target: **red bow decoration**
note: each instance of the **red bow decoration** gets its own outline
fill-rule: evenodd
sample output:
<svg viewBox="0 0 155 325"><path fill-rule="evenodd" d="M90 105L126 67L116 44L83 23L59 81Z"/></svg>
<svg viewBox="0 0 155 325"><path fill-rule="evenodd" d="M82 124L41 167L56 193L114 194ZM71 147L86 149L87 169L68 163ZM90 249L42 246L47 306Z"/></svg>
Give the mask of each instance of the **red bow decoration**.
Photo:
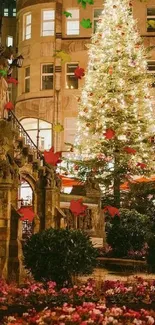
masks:
<svg viewBox="0 0 155 325"><path fill-rule="evenodd" d="M71 200L70 205L70 209L73 214L77 216L82 215L84 216L86 213L87 207L88 206L83 204L83 200L81 199L77 199L79 200Z"/></svg>
<svg viewBox="0 0 155 325"><path fill-rule="evenodd" d="M21 216L20 220L24 221L25 220L29 220L27 221L32 222L34 218L35 214L32 208L27 206L23 206L25 207L22 207L16 211L21 215Z"/></svg>
<svg viewBox="0 0 155 325"><path fill-rule="evenodd" d="M48 151L46 151L45 149L44 154L45 161L49 164L54 165L52 166L57 166L57 164L61 162L61 152L58 152L54 153L54 147L53 147Z"/></svg>
<svg viewBox="0 0 155 325"><path fill-rule="evenodd" d="M103 212L108 212L113 218L115 215L120 216L120 213L118 208L111 206L106 206L103 210Z"/></svg>
<svg viewBox="0 0 155 325"><path fill-rule="evenodd" d="M113 129L109 128L105 130L107 131L104 133L104 135L106 138L107 139L111 139L115 137L115 131Z"/></svg>
<svg viewBox="0 0 155 325"><path fill-rule="evenodd" d="M148 166L144 163L137 163L137 167L141 167L139 168L144 169Z"/></svg>
<svg viewBox="0 0 155 325"><path fill-rule="evenodd" d="M126 153L135 155L136 154L136 150L130 147L124 147L124 150Z"/></svg>
<svg viewBox="0 0 155 325"><path fill-rule="evenodd" d="M84 70L83 68L77 67L74 72L75 77L78 79L80 79L85 75Z"/></svg>
<svg viewBox="0 0 155 325"><path fill-rule="evenodd" d="M14 106L12 102L7 102L4 107L6 109L9 111L9 110L13 110Z"/></svg>
<svg viewBox="0 0 155 325"><path fill-rule="evenodd" d="M7 79L7 83L10 84L12 83L13 84L17 85L18 83L17 79L13 78L14 77L10 77Z"/></svg>

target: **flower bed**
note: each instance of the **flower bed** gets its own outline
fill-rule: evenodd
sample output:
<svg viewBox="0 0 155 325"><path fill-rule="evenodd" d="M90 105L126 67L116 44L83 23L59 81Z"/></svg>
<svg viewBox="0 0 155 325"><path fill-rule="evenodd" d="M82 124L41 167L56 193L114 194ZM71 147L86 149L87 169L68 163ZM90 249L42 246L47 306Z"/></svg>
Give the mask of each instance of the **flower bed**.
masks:
<svg viewBox="0 0 155 325"><path fill-rule="evenodd" d="M23 315L23 317L14 317L10 316L4 320L3 325L18 325L16 324L29 325L35 324L42 325L90 325L88 324L95 325L99 324L106 325L110 325L114 324L125 325L133 324L142 325L150 325L155 323L155 313L142 310L137 312L132 310L127 310L127 307L119 308L115 307L111 308L106 308L105 304L83 303L83 305L75 307L75 308L70 305L65 304L60 308L46 309L39 313L37 313L33 310Z"/></svg>
<svg viewBox="0 0 155 325"><path fill-rule="evenodd" d="M139 325L148 324L155 324L155 312L151 311L155 309L155 280L146 280L136 277L131 281L107 281L100 283L96 283L91 278L84 284L70 288L64 288L57 290L55 282L48 282L47 284L32 282L28 282L19 287L13 284L8 284L1 280L0 283L0 325L11 325L16 324L31 325L35 324L46 325L88 325L103 324L101 325L112 324L135 324Z"/></svg>

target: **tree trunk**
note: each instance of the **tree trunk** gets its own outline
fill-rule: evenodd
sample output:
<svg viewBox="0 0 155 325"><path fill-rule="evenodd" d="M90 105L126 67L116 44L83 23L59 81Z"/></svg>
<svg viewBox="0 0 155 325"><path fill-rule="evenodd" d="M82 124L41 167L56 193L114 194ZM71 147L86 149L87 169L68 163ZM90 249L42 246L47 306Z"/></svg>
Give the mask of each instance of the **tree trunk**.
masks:
<svg viewBox="0 0 155 325"><path fill-rule="evenodd" d="M114 202L114 206L118 208L120 208L120 199L121 201L120 192L120 183L121 183L120 179L119 166L120 168L119 163L120 161L119 152L116 150L114 161L114 182L113 186Z"/></svg>

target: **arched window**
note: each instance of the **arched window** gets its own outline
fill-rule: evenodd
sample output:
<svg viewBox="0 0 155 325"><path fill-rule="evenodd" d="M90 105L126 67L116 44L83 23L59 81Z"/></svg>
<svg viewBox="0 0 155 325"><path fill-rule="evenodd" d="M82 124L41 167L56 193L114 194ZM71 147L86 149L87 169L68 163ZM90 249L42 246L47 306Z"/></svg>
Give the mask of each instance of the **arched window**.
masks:
<svg viewBox="0 0 155 325"><path fill-rule="evenodd" d="M43 151L51 148L52 146L52 124L43 120L38 119L34 118L25 118L20 121L22 125L29 135L38 148L39 150Z"/></svg>

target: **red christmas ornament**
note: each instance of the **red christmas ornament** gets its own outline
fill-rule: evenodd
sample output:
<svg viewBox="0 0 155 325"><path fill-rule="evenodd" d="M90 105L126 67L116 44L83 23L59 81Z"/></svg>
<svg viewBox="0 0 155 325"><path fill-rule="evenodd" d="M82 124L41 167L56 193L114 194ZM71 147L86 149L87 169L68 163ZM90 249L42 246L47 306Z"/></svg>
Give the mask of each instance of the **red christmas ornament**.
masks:
<svg viewBox="0 0 155 325"><path fill-rule="evenodd" d="M54 165L52 166L57 166L57 164L61 162L61 152L58 152L54 153L54 147L53 147L48 151L46 151L45 149L44 154L45 161L49 164Z"/></svg>
<svg viewBox="0 0 155 325"><path fill-rule="evenodd" d="M75 165L74 168L74 170L79 170L79 166L77 165Z"/></svg>
<svg viewBox="0 0 155 325"><path fill-rule="evenodd" d="M88 206L83 204L83 200L81 199L78 200L71 200L70 205L70 209L73 214L77 216L82 215L84 216L86 213L87 207Z"/></svg>
<svg viewBox="0 0 155 325"><path fill-rule="evenodd" d="M17 211L21 216L20 220L24 221L25 220L29 220L27 221L32 222L34 218L35 214L32 208L28 206L24 206L17 210Z"/></svg>
<svg viewBox="0 0 155 325"><path fill-rule="evenodd" d="M7 102L4 107L6 109L9 111L14 109L14 106L12 102Z"/></svg>
<svg viewBox="0 0 155 325"><path fill-rule="evenodd" d="M107 131L104 133L104 135L106 138L107 139L111 139L115 137L115 131L113 129L109 128L105 130Z"/></svg>
<svg viewBox="0 0 155 325"><path fill-rule="evenodd" d="M78 79L80 79L85 75L84 70L83 68L77 67L74 72L75 77Z"/></svg>
<svg viewBox="0 0 155 325"><path fill-rule="evenodd" d="M144 163L137 163L137 167L141 167L139 168L144 169L148 166Z"/></svg>
<svg viewBox="0 0 155 325"><path fill-rule="evenodd" d="M136 154L136 150L130 147L124 147L124 150L126 153L135 155Z"/></svg>
<svg viewBox="0 0 155 325"><path fill-rule="evenodd" d="M17 85L18 83L17 79L13 78L14 77L9 77L7 80L8 85L9 84L13 84Z"/></svg>
<svg viewBox="0 0 155 325"><path fill-rule="evenodd" d="M109 69L109 74L112 75L113 73L113 68L111 66Z"/></svg>
<svg viewBox="0 0 155 325"><path fill-rule="evenodd" d="M115 215L120 216L120 213L118 208L111 206L106 206L103 210L103 212L108 212L113 218Z"/></svg>

